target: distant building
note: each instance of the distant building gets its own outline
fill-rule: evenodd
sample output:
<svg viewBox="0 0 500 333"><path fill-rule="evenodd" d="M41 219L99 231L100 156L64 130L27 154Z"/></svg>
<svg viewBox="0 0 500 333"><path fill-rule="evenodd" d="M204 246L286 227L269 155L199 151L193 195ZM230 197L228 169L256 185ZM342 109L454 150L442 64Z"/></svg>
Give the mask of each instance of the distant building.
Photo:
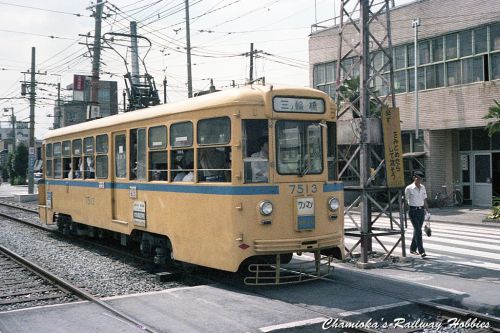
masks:
<svg viewBox="0 0 500 333"><path fill-rule="evenodd" d="M421 0L391 9L394 79L396 105L400 110L404 152L418 156L426 174L426 185L431 195L443 190L445 184L449 193L455 185L462 191L466 203L481 206L491 206L493 195L500 195L500 135L490 138L484 128L487 122L483 117L494 103L494 99L500 100L500 23L497 8L489 1L461 0ZM310 79L312 87L323 90L335 99L336 69L338 52L338 27L330 27L311 34L309 42ZM422 131L417 141L414 135L415 128L414 31L411 23L414 18L420 18L418 50L419 127ZM381 32L376 23L369 26L374 36ZM384 62L383 55L372 53L373 61ZM345 30L344 39L349 40L349 29L349 25ZM343 66L349 67L349 58ZM371 88L377 89L377 81Z"/></svg>
<svg viewBox="0 0 500 333"><path fill-rule="evenodd" d="M54 109L54 123L53 128L58 128L68 126L87 121L87 107L90 101L90 86L91 76L75 75L74 83L67 86L66 90L73 90L73 99L69 101L65 101L59 106L56 105ZM104 117L118 113L117 81L99 81L98 101L100 109L100 113L99 117Z"/></svg>

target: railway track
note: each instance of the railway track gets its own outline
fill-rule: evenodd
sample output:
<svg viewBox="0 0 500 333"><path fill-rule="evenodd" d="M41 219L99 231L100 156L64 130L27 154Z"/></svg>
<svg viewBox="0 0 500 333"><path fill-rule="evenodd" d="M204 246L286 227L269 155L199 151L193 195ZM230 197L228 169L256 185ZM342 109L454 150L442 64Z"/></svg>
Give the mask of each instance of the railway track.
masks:
<svg viewBox="0 0 500 333"><path fill-rule="evenodd" d="M311 332L323 332L325 328L330 331L335 332L334 327L342 327L341 332L367 332L371 333L380 332L443 332L444 327L446 332L471 332L475 333L500 332L500 318L467 310L457 307L440 304L434 302L411 299L386 292L366 288L361 285L343 284L347 287L367 291L398 299L405 303L401 307L391 308L383 313L333 317L326 311L317 311L318 315L328 318L324 323L309 328ZM261 295L265 297L270 297L256 288L248 288L241 285L241 281L237 282L234 276L201 268L194 270L193 275L199 275L199 280L204 280L208 283L224 283L233 287ZM389 323L388 327L378 327L365 325L369 319L376 323ZM321 280L331 283L342 284L342 282L332 280L327 277ZM404 322L394 322L398 318L405 318ZM311 310L310 308L297 304L292 305ZM7 204L11 208L24 209L15 206ZM27 209L28 212L37 213L33 210ZM104 247L111 250L116 251L116 249ZM19 221L26 223L23 219ZM408 317L409 312L412 316Z"/></svg>
<svg viewBox="0 0 500 333"><path fill-rule="evenodd" d="M21 302L27 307L31 307L35 305L45 305L58 304L76 301L80 299L57 278L42 268L0 245L0 311L12 309L10 307L15 304L18 309Z"/></svg>

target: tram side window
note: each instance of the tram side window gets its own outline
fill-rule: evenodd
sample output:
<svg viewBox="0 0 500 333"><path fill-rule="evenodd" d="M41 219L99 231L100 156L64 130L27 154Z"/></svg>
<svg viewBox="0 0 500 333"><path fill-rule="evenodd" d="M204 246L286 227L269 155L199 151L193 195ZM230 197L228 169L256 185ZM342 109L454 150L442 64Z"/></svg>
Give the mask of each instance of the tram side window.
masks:
<svg viewBox="0 0 500 333"><path fill-rule="evenodd" d="M72 156L71 168L73 172L73 178L80 179L83 177L82 173L79 168L82 158L82 141L81 139L77 139L72 141Z"/></svg>
<svg viewBox="0 0 500 333"><path fill-rule="evenodd" d="M126 164L126 138L124 134L120 134L115 136L114 140L115 142L114 155L115 153L115 176L118 178L126 178L127 173Z"/></svg>
<svg viewBox="0 0 500 333"><path fill-rule="evenodd" d="M158 180L167 181L168 168L167 155L166 149L167 145L167 131L166 126L159 126L155 127L149 128L148 137L149 159L149 180Z"/></svg>
<svg viewBox="0 0 500 333"><path fill-rule="evenodd" d="M108 135L97 135L96 138L96 163L95 167L96 173L96 178L101 179L106 179L108 176Z"/></svg>
<svg viewBox="0 0 500 333"><path fill-rule="evenodd" d="M130 154L130 180L145 180L146 178L146 129L142 128L138 129L131 129L130 132L130 150L129 148Z"/></svg>
<svg viewBox="0 0 500 333"><path fill-rule="evenodd" d="M336 140L336 123L332 122L327 122L327 152L328 174L328 180L332 181L337 179L337 154L336 145L337 147Z"/></svg>
<svg viewBox="0 0 500 333"><path fill-rule="evenodd" d="M229 117L222 117L218 118L206 119L198 121L198 131L197 135L198 145L203 146L210 146L198 149L198 181L203 182L227 182L231 181L231 147L229 146L231 135L231 125Z"/></svg>
<svg viewBox="0 0 500 333"><path fill-rule="evenodd" d="M62 162L61 158L62 154L62 149L60 141L59 143L54 143L53 148L53 154L54 158L53 160L54 174L54 178L62 178Z"/></svg>
<svg viewBox="0 0 500 333"><path fill-rule="evenodd" d="M84 140L84 158L79 166L79 170L84 174L84 178L89 179L94 179L95 177L94 143L94 137L85 137Z"/></svg>
<svg viewBox="0 0 500 333"><path fill-rule="evenodd" d="M52 161L53 154L52 147L53 147L52 144L47 144L46 146L45 155L46 153L45 166L45 173L46 177L50 178L53 176Z"/></svg>
<svg viewBox="0 0 500 333"><path fill-rule="evenodd" d="M192 147L193 145L193 124L190 122L183 122L181 123L172 124L170 128L170 143L172 148L171 153L171 172L170 176L172 181L194 181L194 152Z"/></svg>
<svg viewBox="0 0 500 333"><path fill-rule="evenodd" d="M269 157L268 124L268 120L243 120L243 127L244 171L244 177L245 183L252 183L269 182Z"/></svg>
<svg viewBox="0 0 500 333"><path fill-rule="evenodd" d="M71 163L71 142L68 140L62 142L63 168L63 178L73 178L73 173Z"/></svg>

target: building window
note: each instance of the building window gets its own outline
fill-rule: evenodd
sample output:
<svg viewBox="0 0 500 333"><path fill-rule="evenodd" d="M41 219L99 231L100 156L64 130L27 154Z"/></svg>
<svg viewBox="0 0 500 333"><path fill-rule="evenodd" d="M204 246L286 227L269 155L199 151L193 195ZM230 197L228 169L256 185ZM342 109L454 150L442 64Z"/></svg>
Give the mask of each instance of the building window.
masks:
<svg viewBox="0 0 500 333"><path fill-rule="evenodd" d="M496 53L496 54L491 55L491 60L492 74L492 78L493 80L500 79L500 53Z"/></svg>
<svg viewBox="0 0 500 333"><path fill-rule="evenodd" d="M471 29L466 31L460 32L459 36L460 40L460 57L463 57L472 55L472 33Z"/></svg>
<svg viewBox="0 0 500 333"><path fill-rule="evenodd" d="M418 44L419 51L419 65L421 65L428 64L430 61L430 41L423 41Z"/></svg>
<svg viewBox="0 0 500 333"><path fill-rule="evenodd" d="M496 24L490 26L490 33L491 47L491 51L493 51L500 50L500 23L496 23Z"/></svg>
<svg viewBox="0 0 500 333"><path fill-rule="evenodd" d="M445 38L446 42L446 60L458 58L457 57L457 38L458 34L454 33L454 34L447 35Z"/></svg>
<svg viewBox="0 0 500 333"><path fill-rule="evenodd" d="M406 60L405 56L406 46L402 45L404 46L399 46L394 48L394 69L396 70L405 68L406 66L405 60Z"/></svg>
<svg viewBox="0 0 500 333"><path fill-rule="evenodd" d="M487 28L485 27L480 27L482 28L475 29L474 32L474 49L475 54L478 54L487 52Z"/></svg>
<svg viewBox="0 0 500 333"><path fill-rule="evenodd" d="M447 85L450 86L456 85L460 84L460 65L459 61L455 61L453 62L449 62L445 65L447 65Z"/></svg>
<svg viewBox="0 0 500 333"><path fill-rule="evenodd" d="M443 54L444 50L443 45L443 38L441 37L437 37L439 38L436 38L431 41L432 49L432 58L433 62L443 61Z"/></svg>
<svg viewBox="0 0 500 333"><path fill-rule="evenodd" d="M408 44L407 47L407 66L410 67L414 66L415 62L414 55L414 45L412 44Z"/></svg>
<svg viewBox="0 0 500 333"><path fill-rule="evenodd" d="M394 72L394 87L395 93L401 93L406 91L406 74L404 70L402 70Z"/></svg>

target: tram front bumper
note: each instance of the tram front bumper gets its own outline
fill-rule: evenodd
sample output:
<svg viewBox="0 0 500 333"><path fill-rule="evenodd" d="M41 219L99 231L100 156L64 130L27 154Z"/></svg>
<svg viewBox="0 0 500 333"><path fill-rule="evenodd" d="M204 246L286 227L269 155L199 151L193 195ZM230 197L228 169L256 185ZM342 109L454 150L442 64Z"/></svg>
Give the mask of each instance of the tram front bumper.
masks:
<svg viewBox="0 0 500 333"><path fill-rule="evenodd" d="M304 252L318 250L335 247L341 247L343 243L342 236L331 234L322 236L304 238L282 239L260 240L254 240L254 251L260 254L287 253L292 252Z"/></svg>

